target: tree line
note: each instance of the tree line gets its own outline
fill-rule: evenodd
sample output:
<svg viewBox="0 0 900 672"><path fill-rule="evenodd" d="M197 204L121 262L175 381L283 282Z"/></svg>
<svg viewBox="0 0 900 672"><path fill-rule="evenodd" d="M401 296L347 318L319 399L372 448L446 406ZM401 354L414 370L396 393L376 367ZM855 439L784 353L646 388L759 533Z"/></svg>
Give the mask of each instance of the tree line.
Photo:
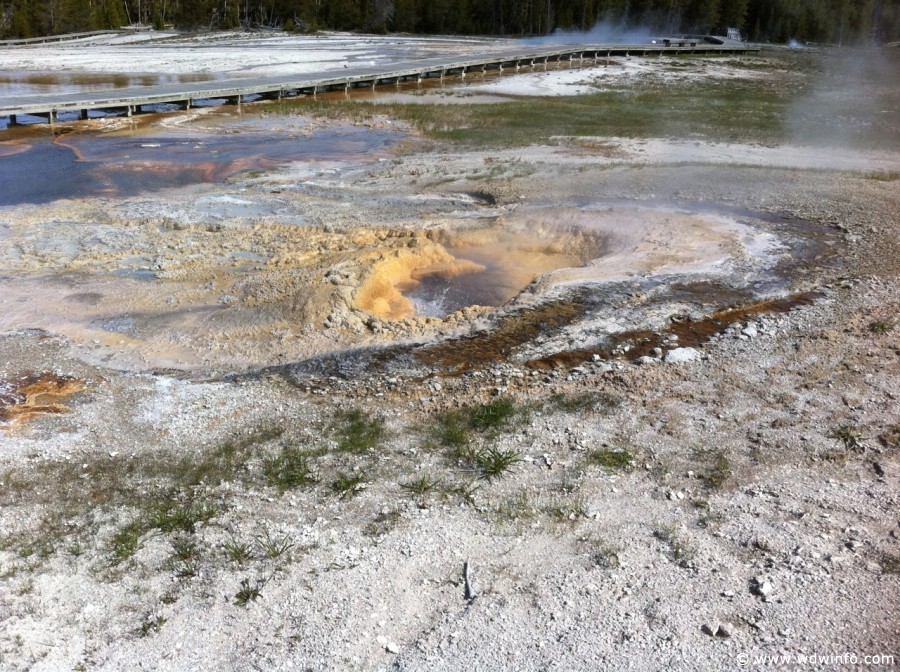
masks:
<svg viewBox="0 0 900 672"><path fill-rule="evenodd" d="M724 34L726 27L737 27L749 40L780 42L791 40L836 44L880 43L900 40L900 0L0 0L0 37L28 37L115 28L137 24L193 30L273 28L309 32L326 29L377 32L519 36L545 35L559 30L586 31L599 24L626 30L641 28L656 34L695 33Z"/></svg>

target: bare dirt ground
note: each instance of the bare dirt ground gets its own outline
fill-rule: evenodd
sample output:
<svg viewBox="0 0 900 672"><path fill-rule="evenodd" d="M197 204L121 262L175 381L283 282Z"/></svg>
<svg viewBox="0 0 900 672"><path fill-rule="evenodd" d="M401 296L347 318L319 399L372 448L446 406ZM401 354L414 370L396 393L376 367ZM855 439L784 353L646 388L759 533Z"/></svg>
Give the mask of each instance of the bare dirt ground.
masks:
<svg viewBox="0 0 900 672"><path fill-rule="evenodd" d="M900 501L900 334L898 157L895 151L646 138L586 137L516 149L468 149L425 141L405 124L265 116L258 124L396 129L397 143L372 154L294 163L151 194L66 199L1 208L0 485L0 668L14 670L367 670L812 669L797 656L841 656L840 669L862 667L864 656L900 656ZM180 123L228 127L220 111L202 110Z"/></svg>

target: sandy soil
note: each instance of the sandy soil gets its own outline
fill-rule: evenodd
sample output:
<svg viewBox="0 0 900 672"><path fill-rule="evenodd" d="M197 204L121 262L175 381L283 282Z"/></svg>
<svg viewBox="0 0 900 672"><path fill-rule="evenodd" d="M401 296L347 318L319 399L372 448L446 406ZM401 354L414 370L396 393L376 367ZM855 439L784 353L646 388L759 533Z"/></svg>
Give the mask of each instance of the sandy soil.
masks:
<svg viewBox="0 0 900 672"><path fill-rule="evenodd" d="M0 518L0 665L10 670L379 670L572 670L792 668L800 656L899 656L900 524L896 517L900 479L900 310L897 154L605 138L499 152L433 150L413 139L379 158L301 163L145 196L64 201L0 209L3 308L0 326ZM413 312L460 286L465 297L494 297L501 306L463 306L442 317ZM510 412L493 427L476 423L466 409L499 402ZM517 458L496 475L483 459L491 454Z"/></svg>

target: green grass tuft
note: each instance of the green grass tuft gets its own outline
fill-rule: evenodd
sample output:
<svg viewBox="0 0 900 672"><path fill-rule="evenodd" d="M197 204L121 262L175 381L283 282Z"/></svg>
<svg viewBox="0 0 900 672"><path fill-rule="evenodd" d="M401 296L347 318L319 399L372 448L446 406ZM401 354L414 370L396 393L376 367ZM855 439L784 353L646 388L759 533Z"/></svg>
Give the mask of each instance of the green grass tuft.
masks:
<svg viewBox="0 0 900 672"><path fill-rule="evenodd" d="M608 449L597 449L588 453L587 458L587 462L592 465L599 466L611 470L630 470L633 466L635 459L635 455L627 449L623 448L614 450Z"/></svg>
<svg viewBox="0 0 900 672"><path fill-rule="evenodd" d="M869 332L878 335L883 335L889 333L894 330L894 326L891 322L884 320L875 320L869 323L868 328Z"/></svg>
<svg viewBox="0 0 900 672"><path fill-rule="evenodd" d="M262 552L264 556L270 559L278 559L290 552L296 546L287 534L280 537L273 536L267 529L264 534L256 538L258 547Z"/></svg>
<svg viewBox="0 0 900 672"><path fill-rule="evenodd" d="M173 506L159 505L152 508L146 522L146 528L157 529L164 533L178 531L194 534L197 523L208 521L216 515L218 511L216 507L212 505L191 503L185 504L180 503Z"/></svg>
<svg viewBox="0 0 900 672"><path fill-rule="evenodd" d="M845 423L840 425L832 430L827 436L840 442L846 450L859 450L863 447L861 442L865 439L853 425Z"/></svg>
<svg viewBox="0 0 900 672"><path fill-rule="evenodd" d="M338 434L338 451L357 454L367 453L375 449L386 436L386 432L383 419L374 418L364 411L357 409L339 412L335 416L335 424Z"/></svg>
<svg viewBox="0 0 900 672"><path fill-rule="evenodd" d="M309 457L303 451L293 447L283 447L278 454L264 460L263 469L266 478L269 484L277 488L282 495L285 491L304 485L313 484L317 482Z"/></svg>
<svg viewBox="0 0 900 672"><path fill-rule="evenodd" d="M476 466L482 478L490 481L501 477L511 470L517 463L521 461L521 457L519 453L511 449L501 449L494 447L489 447L477 453L475 460Z"/></svg>
<svg viewBox="0 0 900 672"><path fill-rule="evenodd" d="M336 480L332 483L331 487L334 492L339 495L341 499L346 499L351 498L356 495L364 489L366 483L365 478L361 475L350 475L343 472L339 472Z"/></svg>
<svg viewBox="0 0 900 672"><path fill-rule="evenodd" d="M112 549L113 561L117 564L131 558L138 551L140 537L146 531L139 521L135 521L120 529L114 536L112 540Z"/></svg>
<svg viewBox="0 0 900 672"><path fill-rule="evenodd" d="M475 437L488 438L496 436L499 432L510 429L515 419L526 416L524 409L518 408L510 398L499 398L488 403L445 412L438 417L431 435L438 443L449 449L449 456L455 460L472 463L477 462L477 452L470 447Z"/></svg>
<svg viewBox="0 0 900 672"><path fill-rule="evenodd" d="M891 182L900 180L900 172L888 171L873 171L865 173L866 179L885 182Z"/></svg>
<svg viewBox="0 0 900 672"><path fill-rule="evenodd" d="M223 548L227 559L232 562L243 564L247 562L253 558L253 554L251 546L249 543L237 541L233 536L228 541L223 544Z"/></svg>
<svg viewBox="0 0 900 672"><path fill-rule="evenodd" d="M418 478L400 485L402 489L411 494L422 497L430 493L440 486L440 480L430 478L426 475L423 475Z"/></svg>
<svg viewBox="0 0 900 672"><path fill-rule="evenodd" d="M262 591L268 580L261 578L257 579L252 582L249 578L244 578L241 582L240 587L234 598L234 604L238 606L244 606L257 599L261 596Z"/></svg>
<svg viewBox="0 0 900 672"><path fill-rule="evenodd" d="M483 432L495 431L507 426L517 412L515 404L508 398L499 398L489 403L470 408L468 414L468 423L470 428L476 431Z"/></svg>

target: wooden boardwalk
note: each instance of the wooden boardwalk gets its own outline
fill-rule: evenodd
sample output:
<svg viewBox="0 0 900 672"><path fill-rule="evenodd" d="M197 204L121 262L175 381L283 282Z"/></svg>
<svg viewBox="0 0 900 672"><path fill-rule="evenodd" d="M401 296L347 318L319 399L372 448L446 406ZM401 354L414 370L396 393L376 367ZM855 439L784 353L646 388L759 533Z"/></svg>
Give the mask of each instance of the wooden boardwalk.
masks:
<svg viewBox="0 0 900 672"><path fill-rule="evenodd" d="M468 73L476 72L533 69L544 67L553 62L568 62L574 65L599 63L611 57L653 55L742 53L757 52L758 48L742 44L724 45L689 39L679 40L673 39L671 44L593 45L574 45L489 52L452 58L434 57L393 64L389 67L354 67L317 73L308 73L293 79L282 77L258 77L215 82L181 83L113 89L109 91L11 96L0 101L0 117L8 117L10 125L16 125L18 116L26 115L41 116L54 123L61 112L74 112L84 120L90 111L118 112L130 115L141 111L144 106L176 103L187 110L198 100L218 100L240 104L246 95L277 99L332 90L344 90L451 76L465 77Z"/></svg>
<svg viewBox="0 0 900 672"><path fill-rule="evenodd" d="M99 30L86 32L44 36L33 38L22 38L16 39L0 40L0 47L40 45L51 43L69 42L89 38L103 36L115 36L129 34L135 32L132 30Z"/></svg>

